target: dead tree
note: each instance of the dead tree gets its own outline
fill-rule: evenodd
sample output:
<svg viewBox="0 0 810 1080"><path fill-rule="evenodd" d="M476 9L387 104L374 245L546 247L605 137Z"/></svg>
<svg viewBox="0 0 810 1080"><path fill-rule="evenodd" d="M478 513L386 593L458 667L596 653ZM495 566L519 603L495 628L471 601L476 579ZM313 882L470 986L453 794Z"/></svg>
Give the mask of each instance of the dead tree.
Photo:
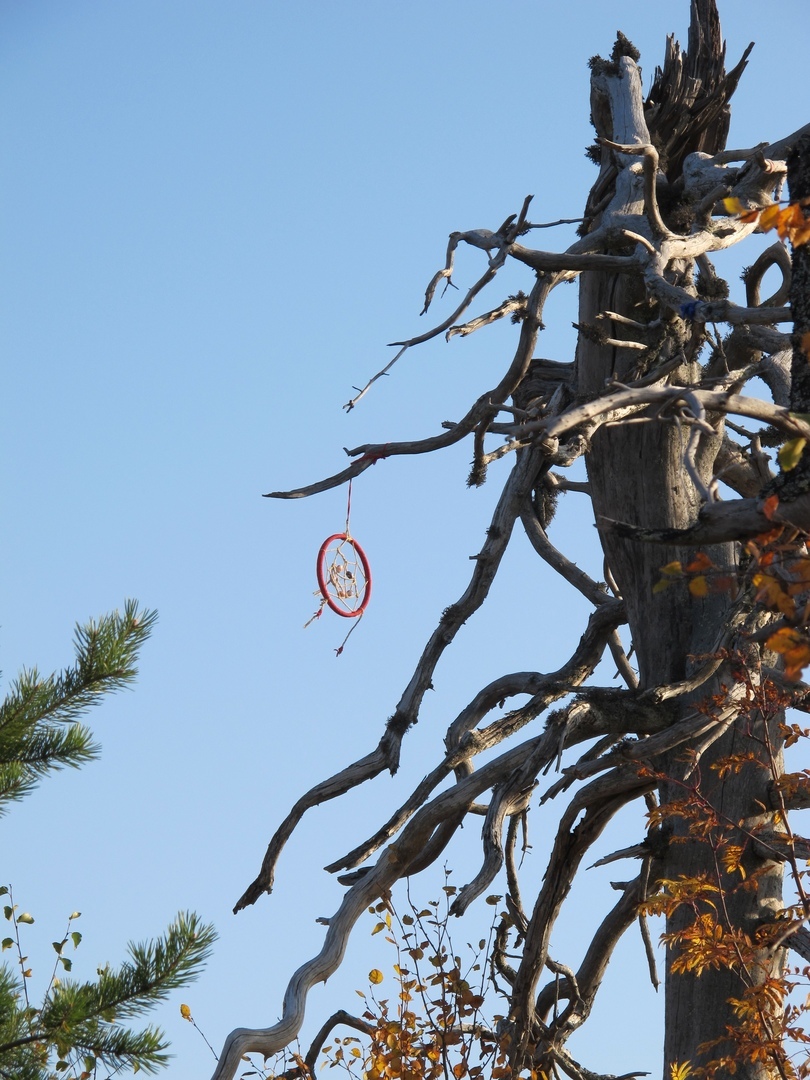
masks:
<svg viewBox="0 0 810 1080"><path fill-rule="evenodd" d="M305 811L398 766L402 739L419 718L420 705L445 648L485 599L514 529L524 528L537 554L586 597L593 609L578 646L559 671L509 673L480 689L449 726L433 769L389 821L326 869L336 873L360 867L325 935L324 947L291 978L280 1023L261 1030L236 1029L226 1040L214 1080L233 1077L244 1052L276 1053L300 1031L307 990L337 969L356 919L400 879L417 874L436 859L468 815L486 805L482 869L456 898L452 914L461 915L507 863L514 917L521 925L521 962L505 976L511 987L507 1035L516 1070L532 1061L580 1080L585 1073L565 1051L566 1038L586 1020L614 946L662 882L717 873L717 868L677 814L670 814L695 774L744 751L749 763L715 784L713 808L742 832L741 865L759 888L729 892L724 918L756 942L758 930L781 915L783 864L775 837L773 770L759 768L767 749L771 766L780 761L780 726L750 707L751 694L767 676L779 682L788 703L803 707L807 688L780 677L762 631L769 616L757 608L741 561L742 543L777 526L810 529L810 480L804 459L789 473L773 476L761 443L810 439L807 364L799 332L791 336L792 302L800 331L809 317L806 278L791 298L791 258L778 242L747 272L744 297L734 300L712 264L712 253L741 242L760 226L759 212L779 198L790 160L796 199L810 192L806 128L758 148L726 150L731 100L749 52L728 72L714 0L693 0L687 49L669 39L665 59L644 101L634 46L620 34L610 57L591 60L592 116L599 173L586 205L579 239L563 253L528 247L530 198L497 229L451 233L445 266L429 282L425 310L439 285L452 279L455 250L464 243L485 253L485 271L448 319L421 336L400 343L396 357L436 334L468 334L508 314L520 326L513 360L458 422L421 441L357 446L346 469L323 481L271 497L298 499L345 483L382 458L435 452L469 437L475 454L470 483L481 484L491 463L511 457L513 463L465 593L444 611L376 748L303 794L272 839L259 874L236 905L237 912L271 890L278 856ZM640 800L640 873L622 887L575 976L543 983L552 928L588 850L618 809ZM728 1001L740 993L740 974L731 967L696 976L674 973L675 944L667 955L665 1067L708 1060L700 1045L723 1037L734 1018ZM547 528L553 502L568 485L564 471L584 455L594 513L605 557L606 583L592 580L551 543ZM571 799L561 814L542 887L525 910L516 889L513 822L529 808L542 770L568 761L546 798ZM574 358L555 362L535 357L544 304L552 289L575 278L579 286L578 344ZM458 321L508 259L525 265L528 291L467 322ZM734 589L658 588L662 566L687 566L699 550ZM794 923L787 934L760 938L753 980L780 976L787 944L803 945ZM621 691L593 685L591 675L608 650L627 684ZM760 282L770 266L779 267L783 282L772 297L760 297ZM772 1075L771 1059L739 1064L741 1076ZM695 914L685 906L669 916L668 933L687 927ZM768 385L771 401L745 395L745 384L756 376ZM515 695L529 695L529 702L493 719L489 714ZM746 659L747 705L730 667ZM622 648L619 627L628 626L638 673ZM567 1006L550 1015L550 988ZM456 782L438 795L435 789L452 774ZM720 500L720 481L737 496ZM499 749L476 769L478 754ZM346 406L353 409L374 379ZM654 812L645 826L644 804Z"/></svg>

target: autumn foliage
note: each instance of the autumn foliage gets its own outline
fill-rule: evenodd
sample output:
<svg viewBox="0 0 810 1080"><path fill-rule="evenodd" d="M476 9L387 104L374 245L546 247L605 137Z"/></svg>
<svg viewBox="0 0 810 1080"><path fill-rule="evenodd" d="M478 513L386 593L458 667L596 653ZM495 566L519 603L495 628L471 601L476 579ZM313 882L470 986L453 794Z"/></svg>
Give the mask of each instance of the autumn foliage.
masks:
<svg viewBox="0 0 810 1080"><path fill-rule="evenodd" d="M740 712L740 729L745 733L739 751L716 762L706 771L693 753L693 771L682 787L682 797L652 811L649 821L653 829L679 818L685 827L680 830L680 841L705 845L710 851L715 874L660 880L658 891L643 904L644 914L672 916L678 911L690 913L682 928L661 937L670 950L672 972L698 978L711 969L732 971L739 979L739 993L730 999L736 1021L722 1036L698 1048L705 1057L699 1068L690 1062L677 1063L672 1070L672 1080L732 1075L747 1063L764 1063L785 1080L810 1076L810 1062L806 1050L810 1038L804 1028L810 985L810 966L786 968L779 961L763 963L763 955L773 958L810 915L810 900L807 896L804 842L791 831L784 800L795 791L807 789L808 773L784 774L777 748L770 743L768 732L774 730L776 742L790 746L808 737L808 731L783 721L786 699L775 680L753 680L746 665L735 666L735 704ZM728 917L735 892L757 891L769 858L785 862L794 886L795 900L750 934ZM748 768L768 770L774 795L776 825L767 815L752 829L722 813L721 783ZM732 687L726 687L700 706L708 715L718 714L727 704ZM746 872L745 855L753 848L758 856L756 870Z"/></svg>
<svg viewBox="0 0 810 1080"><path fill-rule="evenodd" d="M686 566L675 560L661 568L661 577L653 591L661 592L683 582L693 598L703 598L713 591L730 592L742 601L748 590L752 590L756 603L777 618L769 621L764 638L766 647L781 657L786 679L796 682L810 663L810 559L803 536L794 529L779 526L747 542L745 546L747 558L741 583L716 566L705 552L698 552ZM778 496L772 495L765 502L765 514L771 518L778 505Z"/></svg>
<svg viewBox="0 0 810 1080"><path fill-rule="evenodd" d="M789 240L794 249L807 243L810 238L810 221L805 215L805 207L810 205L810 200L802 199L783 207L776 203L764 208L746 208L738 197L728 197L723 200L724 207L731 214L737 216L743 223L756 223L759 231L764 232L776 230L781 241Z"/></svg>

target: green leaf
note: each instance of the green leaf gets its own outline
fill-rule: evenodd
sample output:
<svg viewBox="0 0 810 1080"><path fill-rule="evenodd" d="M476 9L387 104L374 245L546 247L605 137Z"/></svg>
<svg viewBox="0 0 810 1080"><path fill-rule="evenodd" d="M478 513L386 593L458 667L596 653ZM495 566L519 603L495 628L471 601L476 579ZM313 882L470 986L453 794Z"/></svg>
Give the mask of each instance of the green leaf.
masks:
<svg viewBox="0 0 810 1080"><path fill-rule="evenodd" d="M2 940L0 944L2 951L13 947L15 943L13 938L7 937Z"/></svg>
<svg viewBox="0 0 810 1080"><path fill-rule="evenodd" d="M800 437L787 441L780 449L778 455L779 464L783 471L791 471L799 462L807 442L806 438Z"/></svg>
<svg viewBox="0 0 810 1080"><path fill-rule="evenodd" d="M60 942L52 942L52 945L55 951L60 956L65 943L65 940L64 940Z"/></svg>
<svg viewBox="0 0 810 1080"><path fill-rule="evenodd" d="M82 939L82 934L79 932L72 932L70 935L73 943L74 949L78 947Z"/></svg>
<svg viewBox="0 0 810 1080"><path fill-rule="evenodd" d="M23 913L17 917L17 922L21 924L27 924L29 925L35 923L34 917L29 913Z"/></svg>
<svg viewBox="0 0 810 1080"><path fill-rule="evenodd" d="M60 956L59 960L63 966L64 970L68 972L72 970L72 961L66 957Z"/></svg>

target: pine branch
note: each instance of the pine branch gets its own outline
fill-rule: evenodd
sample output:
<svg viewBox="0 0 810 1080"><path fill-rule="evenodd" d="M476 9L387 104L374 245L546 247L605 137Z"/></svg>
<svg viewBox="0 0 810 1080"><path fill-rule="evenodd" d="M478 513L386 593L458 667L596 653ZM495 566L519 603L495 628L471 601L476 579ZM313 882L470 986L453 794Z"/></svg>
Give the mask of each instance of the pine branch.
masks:
<svg viewBox="0 0 810 1080"><path fill-rule="evenodd" d="M18 982L7 968L0 968L0 1076L43 1078L50 1075L47 1060L42 1061L41 1046L53 1047L62 1060L73 1054L92 1056L111 1068L129 1066L151 1073L168 1063L167 1042L161 1029L151 1026L135 1032L117 1022L143 1014L178 988L196 979L209 956L216 934L211 925L202 923L194 913L180 913L163 936L152 942L128 945L130 958L119 969L101 968L97 981L80 983L68 979L54 985L42 1008L30 1014L22 1006ZM24 1071L39 1062L30 1073Z"/></svg>
<svg viewBox="0 0 810 1080"><path fill-rule="evenodd" d="M20 799L30 792L47 772L67 766L76 767L97 756L99 748L92 740L90 730L75 722L86 709L98 704L105 695L125 688L137 675L136 663L140 647L150 634L157 617L154 611L139 611L136 601L128 600L122 614L117 611L76 627L75 637L76 661L72 668L43 678L36 668L24 670L14 682L0 708L0 815L4 812L6 803Z"/></svg>

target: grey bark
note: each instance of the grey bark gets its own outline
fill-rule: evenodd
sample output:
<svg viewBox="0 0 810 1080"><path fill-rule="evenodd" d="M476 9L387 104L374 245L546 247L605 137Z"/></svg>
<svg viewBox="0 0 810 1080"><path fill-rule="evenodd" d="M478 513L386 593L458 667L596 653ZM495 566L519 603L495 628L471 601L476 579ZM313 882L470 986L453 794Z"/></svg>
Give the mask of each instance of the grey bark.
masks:
<svg viewBox="0 0 810 1080"><path fill-rule="evenodd" d="M729 596L718 592L700 600L679 589L653 593L662 565L677 560L685 564L693 557L694 547L633 541L603 528L601 537L606 559L625 602L643 689L686 678L695 665L694 657L714 651L732 614ZM596 519L610 518L648 529L685 529L697 519L702 499L684 468L683 433L674 424L650 423L600 428L593 437L586 463ZM722 1037L727 1027L737 1021L728 999L741 996L744 984L736 970L709 971L698 977L671 971L678 950L669 949L665 979L664 1077L673 1064L690 1062L694 1068L723 1053L722 1045L702 1054L699 1046ZM598 134L624 144L651 142L645 118L629 100L640 102L637 67L627 54L593 74L593 115ZM676 68L690 67L692 78L714 102L700 134L700 147L712 154L722 149L728 124L722 122L724 79L716 15L712 5L694 5L690 52L700 36L694 25L695 16L710 27L700 53ZM661 310L651 308L638 279L591 271L581 276L579 325L593 326L599 313L607 310L636 320L661 318ZM753 765L715 785L711 797L716 809L751 832L768 824L767 771ZM769 864L756 892L734 891L739 878L722 875L729 896L720 920L751 934L781 906L782 868L778 860ZM611 379L626 382L637 376L635 353L605 346L581 333L577 351L577 391L586 396L598 394ZM717 869L711 848L688 837L686 827L673 819L664 829L667 850L657 869L662 877L716 877ZM646 226L641 188L620 171L615 193L604 211L592 218L592 229L615 222L642 232ZM670 316L660 359L683 353L684 362L672 379L687 385L699 379L693 339L682 319ZM750 735L761 735L761 719L740 720L702 757L701 776L709 778L712 764L734 752L756 746ZM673 779L660 785L664 806L684 798L684 765L677 751L665 756L663 767ZM697 462L703 481L708 485L723 438L721 420L715 420L716 436L702 436ZM677 183L689 130L685 112L676 114L678 129L667 165L669 183ZM736 573L736 545L727 542L702 549L725 573ZM784 953L760 950L754 979L780 973ZM696 914L685 906L667 921L668 934L690 925ZM681 718L718 686L709 683L681 702ZM770 1074L770 1066L741 1063L737 1076L754 1078ZM748 874L763 871L762 861L750 845L743 864ZM604 193L606 175L617 168L605 160L595 190ZM690 288L691 267L684 265L680 284ZM652 119L672 111L657 104ZM666 83L659 78L658 95L665 98Z"/></svg>

